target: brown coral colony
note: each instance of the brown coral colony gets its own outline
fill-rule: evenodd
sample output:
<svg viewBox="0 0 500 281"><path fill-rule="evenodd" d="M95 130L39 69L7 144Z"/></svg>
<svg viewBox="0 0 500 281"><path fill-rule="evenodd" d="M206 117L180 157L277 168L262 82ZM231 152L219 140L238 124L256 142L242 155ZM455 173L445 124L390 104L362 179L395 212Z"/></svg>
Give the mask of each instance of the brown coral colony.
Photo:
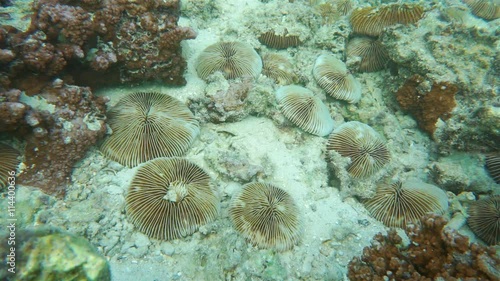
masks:
<svg viewBox="0 0 500 281"><path fill-rule="evenodd" d="M417 121L420 128L431 135L432 135L436 129L436 122L440 119L445 121L451 117L451 111L456 107L455 95L458 91L458 87L450 83L446 82L434 83L430 91L424 94L419 91L418 86L424 81L422 77L418 75L414 75L406 81L404 85L397 91L396 98L402 109L412 114Z"/></svg>
<svg viewBox="0 0 500 281"><path fill-rule="evenodd" d="M447 221L440 216L430 215L422 219L422 226L409 227L406 231L411 241L409 245L405 246L402 239L395 230L390 230L386 237L381 234L375 235L372 247L364 247L362 258L354 258L349 264L348 274L349 280L355 281L376 280L498 280L498 268L500 260L496 254L494 248L489 248L475 244L469 244L468 238L453 230L444 228Z"/></svg>
<svg viewBox="0 0 500 281"><path fill-rule="evenodd" d="M161 80L167 84L181 85L186 83L182 75L187 65L181 56L180 41L197 36L192 29L177 26L180 10L179 0L159 1L149 1L139 4L121 0L105 1L87 1L81 5L48 0L35 1L33 19L27 32L21 32L12 27L0 26L0 41L3 51L10 51L11 56L0 61L0 65L5 65L6 73L0 81L0 86L6 88L15 87L33 94L57 76L81 85L92 86L123 82L135 82L147 80ZM25 74L33 72L33 76Z"/></svg>

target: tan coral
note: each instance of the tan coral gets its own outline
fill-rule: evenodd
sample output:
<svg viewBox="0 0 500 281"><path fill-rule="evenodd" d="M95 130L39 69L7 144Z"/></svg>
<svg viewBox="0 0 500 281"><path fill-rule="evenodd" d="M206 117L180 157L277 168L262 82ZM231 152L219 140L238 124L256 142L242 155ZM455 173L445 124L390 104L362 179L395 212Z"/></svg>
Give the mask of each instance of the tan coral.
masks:
<svg viewBox="0 0 500 281"><path fill-rule="evenodd" d="M397 182L390 185L382 184L378 186L374 197L364 202L366 209L378 220L382 222L387 226L392 227L399 227L403 228L410 223L419 223L421 218L428 213L443 214L448 207L448 199L446 193L436 186L413 180L403 182Z"/></svg>
<svg viewBox="0 0 500 281"><path fill-rule="evenodd" d="M20 158L20 153L15 149L8 145L0 143L0 190L2 190L9 185L9 181L9 177L14 177L16 173L18 166L20 162L19 156Z"/></svg>
<svg viewBox="0 0 500 281"><path fill-rule="evenodd" d="M498 153L490 153L486 155L485 160L485 165L486 169L496 183L500 184L500 153L496 152Z"/></svg>
<svg viewBox="0 0 500 281"><path fill-rule="evenodd" d="M334 129L334 122L326 105L308 89L294 85L280 87L276 92L276 98L281 111L287 119L305 131L320 136L326 136Z"/></svg>
<svg viewBox="0 0 500 281"><path fill-rule="evenodd" d="M199 133L199 124L191 112L183 103L168 95L155 92L137 92L122 98L108 113L108 123L113 132L103 143L100 149L107 157L126 166L133 167L152 159L162 157L183 156Z"/></svg>
<svg viewBox="0 0 500 281"><path fill-rule="evenodd" d="M346 170L354 177L360 178L369 176L373 174L390 162L390 153L383 139L374 129L367 125L356 121L352 121L343 124L334 130L330 135L327 144L327 151L335 151L343 157L350 158L351 162Z"/></svg>
<svg viewBox="0 0 500 281"><path fill-rule="evenodd" d="M247 238L254 244L262 248L271 248L280 251L289 250L299 241L301 230L298 209L292 198L286 191L271 184L253 182L245 185L240 193L232 201L229 212L232 221L235 227L243 236Z"/></svg>
<svg viewBox="0 0 500 281"><path fill-rule="evenodd" d="M464 0L464 1L471 9L472 13L478 17L488 20L494 20L499 18L500 16L500 1L496 0Z"/></svg>
<svg viewBox="0 0 500 281"><path fill-rule="evenodd" d="M360 57L361 61L358 70L362 72L373 72L378 71L384 69L390 60L389 56L383 45L381 44L379 40L367 37L355 37L350 39L347 45L346 50L348 57Z"/></svg>
<svg viewBox="0 0 500 281"><path fill-rule="evenodd" d="M240 77L256 77L262 72L262 62L260 57L254 49L249 44L241 42L219 42L209 46L200 54L196 63L196 69L200 78L205 79L210 75L220 70L227 79L234 79Z"/></svg>
<svg viewBox="0 0 500 281"><path fill-rule="evenodd" d="M262 73L268 77L274 80L281 85L286 85L294 83L297 78L293 71L293 66L288 60L288 59L281 55L273 53L267 53L262 57L263 65Z"/></svg>
<svg viewBox="0 0 500 281"><path fill-rule="evenodd" d="M384 5L377 7L366 7L355 10L351 13L350 22L354 33L372 36L379 36L385 28L398 24L408 24L415 23L423 17L424 11L422 7L418 4L392 3L393 4Z"/></svg>
<svg viewBox="0 0 500 281"><path fill-rule="evenodd" d="M298 35L289 34L286 28L283 34L277 34L272 30L263 33L259 36L258 40L263 44L271 48L278 49L285 49L291 47L296 47L302 43Z"/></svg>
<svg viewBox="0 0 500 281"><path fill-rule="evenodd" d="M139 167L130 185L126 199L126 211L128 219L136 226L138 230L153 238L164 240L169 240L184 237L193 233L201 226L213 221L218 213L218 199L210 184L210 178L206 172L195 164L185 159L173 157L175 158L160 158L150 161Z"/></svg>
<svg viewBox="0 0 500 281"><path fill-rule="evenodd" d="M331 55L320 55L317 59L313 68L313 75L319 86L331 96L337 99L344 100L350 103L355 103L359 101L361 97L361 85L347 69L343 62Z"/></svg>

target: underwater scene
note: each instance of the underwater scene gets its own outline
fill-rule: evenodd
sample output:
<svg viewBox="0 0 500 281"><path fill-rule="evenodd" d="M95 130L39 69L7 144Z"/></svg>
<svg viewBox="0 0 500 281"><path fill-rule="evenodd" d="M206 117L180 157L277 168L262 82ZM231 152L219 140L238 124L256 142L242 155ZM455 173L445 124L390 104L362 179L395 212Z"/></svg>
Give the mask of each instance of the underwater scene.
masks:
<svg viewBox="0 0 500 281"><path fill-rule="evenodd" d="M229 280L500 280L500 0L20 0L0 0L0 251L1 255L0 280L47 281L82 280L102 281Z"/></svg>

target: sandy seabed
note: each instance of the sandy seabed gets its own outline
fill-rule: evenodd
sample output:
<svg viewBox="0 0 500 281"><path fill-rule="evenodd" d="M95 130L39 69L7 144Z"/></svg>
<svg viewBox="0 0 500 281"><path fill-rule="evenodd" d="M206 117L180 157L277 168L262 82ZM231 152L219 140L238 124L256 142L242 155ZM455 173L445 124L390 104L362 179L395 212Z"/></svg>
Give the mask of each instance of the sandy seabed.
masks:
<svg viewBox="0 0 500 281"><path fill-rule="evenodd" d="M326 139L306 133L280 117L277 108L270 108L261 114L252 114L237 122L213 123L202 121L200 134L185 157L202 167L210 174L221 201L219 216L214 222L202 227L191 236L171 241L162 241L151 239L139 232L127 221L125 211L125 198L129 184L137 168L130 169L107 159L95 148L90 150L85 158L75 168L66 198L60 200L52 198L41 203L42 193L27 187L19 186L18 202L30 202L35 221L61 227L89 239L110 261L113 281L156 280L346 280L347 264L355 256L359 256L375 234L387 230L382 224L371 217L356 197L351 196L346 182L343 187L327 163L325 152ZM257 41L258 31L264 30L266 26L277 29L276 23L283 23L289 30L309 39L314 38L315 43L276 52L290 58L305 85L326 102L337 124L347 121L344 117L370 124L385 137L393 159L391 164L394 180L415 177L425 181L431 140L417 129L415 121L410 117L392 109L386 103L394 86L389 83L389 72L355 74L363 86L363 98L357 105L349 105L327 98L311 77L311 69L317 56L346 46L320 48L332 35L324 25L315 30L316 34L306 28L306 22L313 26L322 20L312 13L308 1L268 1L248 0L230 1L182 0L184 16L180 21L180 25L193 27L198 33L197 39L183 41L183 52L188 62L187 86L174 88L154 84L137 87L123 87L101 90L95 94L110 97L109 106L115 105L119 98L129 93L140 91L156 91L171 95L186 103L201 98L205 95L207 84L197 76L194 66L197 56L207 46L219 41L247 41L261 53L271 51ZM228 207L231 200L244 184L256 180L270 183L282 188L292 196L299 209L302 231L300 243L291 250L281 253L253 247L234 229L228 215ZM258 91L262 99L273 101L277 86L268 78L261 76L255 79L253 91ZM348 26L345 17L331 27L334 31L341 26ZM194 112L199 119L208 120L198 112ZM412 167L410 172L403 167Z"/></svg>

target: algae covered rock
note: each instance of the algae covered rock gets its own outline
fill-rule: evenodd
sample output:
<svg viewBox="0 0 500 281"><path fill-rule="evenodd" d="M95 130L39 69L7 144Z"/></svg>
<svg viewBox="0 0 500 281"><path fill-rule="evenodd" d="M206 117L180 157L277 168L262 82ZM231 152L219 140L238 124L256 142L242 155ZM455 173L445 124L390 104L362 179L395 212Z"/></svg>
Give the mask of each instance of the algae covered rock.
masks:
<svg viewBox="0 0 500 281"><path fill-rule="evenodd" d="M48 281L71 280L97 280L102 281L111 280L110 268L106 259L84 238L57 229L44 227L35 229L23 230L18 231L16 237L16 249L15 273L3 271L0 274L0 280L39 280Z"/></svg>
<svg viewBox="0 0 500 281"><path fill-rule="evenodd" d="M448 156L442 157L431 165L431 174L433 179L439 186L448 191L451 191L457 194L464 191L474 192L478 194L496 194L499 192L494 181L489 177L484 168L484 155L463 153L458 152Z"/></svg>

